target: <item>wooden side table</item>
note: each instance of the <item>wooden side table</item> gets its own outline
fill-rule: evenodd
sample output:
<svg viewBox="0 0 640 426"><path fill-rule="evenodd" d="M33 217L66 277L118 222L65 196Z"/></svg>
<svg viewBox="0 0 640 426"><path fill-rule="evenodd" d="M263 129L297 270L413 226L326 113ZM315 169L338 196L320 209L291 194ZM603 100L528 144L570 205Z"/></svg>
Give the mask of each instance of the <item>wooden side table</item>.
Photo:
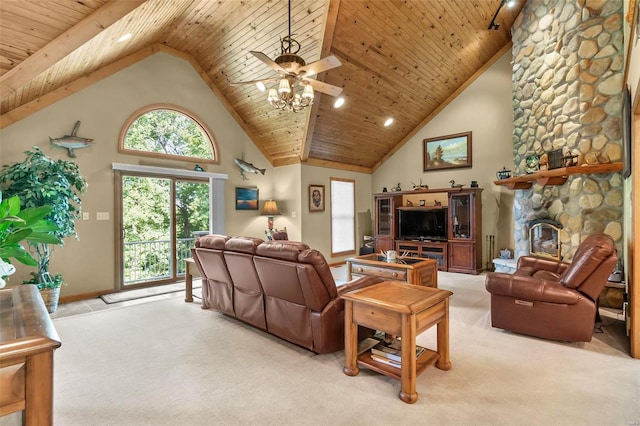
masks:
<svg viewBox="0 0 640 426"><path fill-rule="evenodd" d="M197 273L198 271L193 258L185 258L186 269L185 270L185 302L193 302L193 279L194 273Z"/></svg>
<svg viewBox="0 0 640 426"><path fill-rule="evenodd" d="M62 345L36 285L20 285L12 289L0 289L0 416L23 410L22 424L28 426L53 425L53 396L54 350Z"/></svg>
<svg viewBox="0 0 640 426"><path fill-rule="evenodd" d="M448 311L450 291L427 287L409 285L396 281L387 281L351 292L341 296L345 301L345 365L343 371L346 375L353 376L359 374L359 367L365 367L401 381L400 399L407 403L415 403L419 397L416 388L416 376L435 362L436 367L443 370L449 370L451 366L449 350L449 315ZM370 350L358 355L357 329L359 325L385 332L401 338L401 367L398 368L381 363L372 358ZM427 349L416 359L416 335L437 324L437 352Z"/></svg>

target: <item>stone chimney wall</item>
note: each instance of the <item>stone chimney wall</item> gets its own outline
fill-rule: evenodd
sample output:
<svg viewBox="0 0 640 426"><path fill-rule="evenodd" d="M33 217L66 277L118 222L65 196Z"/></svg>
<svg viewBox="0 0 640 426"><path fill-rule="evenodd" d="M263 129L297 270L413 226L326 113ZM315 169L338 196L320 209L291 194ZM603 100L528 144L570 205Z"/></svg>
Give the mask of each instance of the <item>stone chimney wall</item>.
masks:
<svg viewBox="0 0 640 426"><path fill-rule="evenodd" d="M533 154L541 155L555 149L564 149L578 156L579 164L596 164L622 161L623 44L623 0L528 0L512 29L513 49L514 175L525 175L526 157ZM623 211L623 180L620 173L584 174L571 175L563 186L542 186L534 183L530 189L516 191L514 204L515 236L515 257L528 254L529 247L527 222L534 219L551 219L562 223L561 239L563 260L570 261L580 243L587 235L598 232L605 232L613 237L621 252Z"/></svg>

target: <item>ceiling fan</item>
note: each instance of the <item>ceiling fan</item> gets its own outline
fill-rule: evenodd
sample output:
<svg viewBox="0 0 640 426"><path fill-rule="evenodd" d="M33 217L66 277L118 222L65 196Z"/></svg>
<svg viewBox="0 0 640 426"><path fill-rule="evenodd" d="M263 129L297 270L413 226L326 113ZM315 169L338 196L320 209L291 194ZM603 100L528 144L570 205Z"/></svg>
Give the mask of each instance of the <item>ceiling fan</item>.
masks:
<svg viewBox="0 0 640 426"><path fill-rule="evenodd" d="M265 84L279 81L278 89L270 88L267 100L276 109L286 110L297 112L313 103L314 90L333 96L339 96L343 88L309 78L314 75L343 65L333 54L310 64L306 64L303 58L298 55L301 44L291 37L291 0L289 0L288 10L289 26L289 34L281 39L281 53L274 61L262 52L252 51L250 53L279 74L279 77L275 77L257 80L232 83L236 85L251 84L256 84L261 91L267 90ZM297 86L303 87L302 94L294 92Z"/></svg>

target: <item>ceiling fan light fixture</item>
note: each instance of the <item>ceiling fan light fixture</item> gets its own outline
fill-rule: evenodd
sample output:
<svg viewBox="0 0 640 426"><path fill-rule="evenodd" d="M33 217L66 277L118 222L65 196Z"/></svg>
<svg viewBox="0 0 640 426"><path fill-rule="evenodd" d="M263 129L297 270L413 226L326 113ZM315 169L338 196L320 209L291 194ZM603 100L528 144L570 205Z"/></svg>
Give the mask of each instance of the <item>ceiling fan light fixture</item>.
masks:
<svg viewBox="0 0 640 426"><path fill-rule="evenodd" d="M273 88L271 88L268 93L268 97L267 100L271 103L277 101L279 98L278 92Z"/></svg>
<svg viewBox="0 0 640 426"><path fill-rule="evenodd" d="M287 94L291 93L291 86L286 78L280 79L278 91L281 94Z"/></svg>
<svg viewBox="0 0 640 426"><path fill-rule="evenodd" d="M315 98L314 97L314 92L312 86L309 84L308 84L304 86L304 89L302 94L302 98L311 99Z"/></svg>

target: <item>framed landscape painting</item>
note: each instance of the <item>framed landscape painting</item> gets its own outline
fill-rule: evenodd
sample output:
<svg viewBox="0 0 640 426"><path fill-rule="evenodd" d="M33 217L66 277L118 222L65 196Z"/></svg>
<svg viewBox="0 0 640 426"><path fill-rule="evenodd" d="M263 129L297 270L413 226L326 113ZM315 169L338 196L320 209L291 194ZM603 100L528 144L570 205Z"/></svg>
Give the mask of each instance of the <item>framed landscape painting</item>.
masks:
<svg viewBox="0 0 640 426"><path fill-rule="evenodd" d="M235 206L236 210L258 210L259 201L258 194L258 188L254 187L236 187L236 201Z"/></svg>
<svg viewBox="0 0 640 426"><path fill-rule="evenodd" d="M428 171L459 168L472 167L472 132L466 132L441 137L426 139L423 142L423 171Z"/></svg>

